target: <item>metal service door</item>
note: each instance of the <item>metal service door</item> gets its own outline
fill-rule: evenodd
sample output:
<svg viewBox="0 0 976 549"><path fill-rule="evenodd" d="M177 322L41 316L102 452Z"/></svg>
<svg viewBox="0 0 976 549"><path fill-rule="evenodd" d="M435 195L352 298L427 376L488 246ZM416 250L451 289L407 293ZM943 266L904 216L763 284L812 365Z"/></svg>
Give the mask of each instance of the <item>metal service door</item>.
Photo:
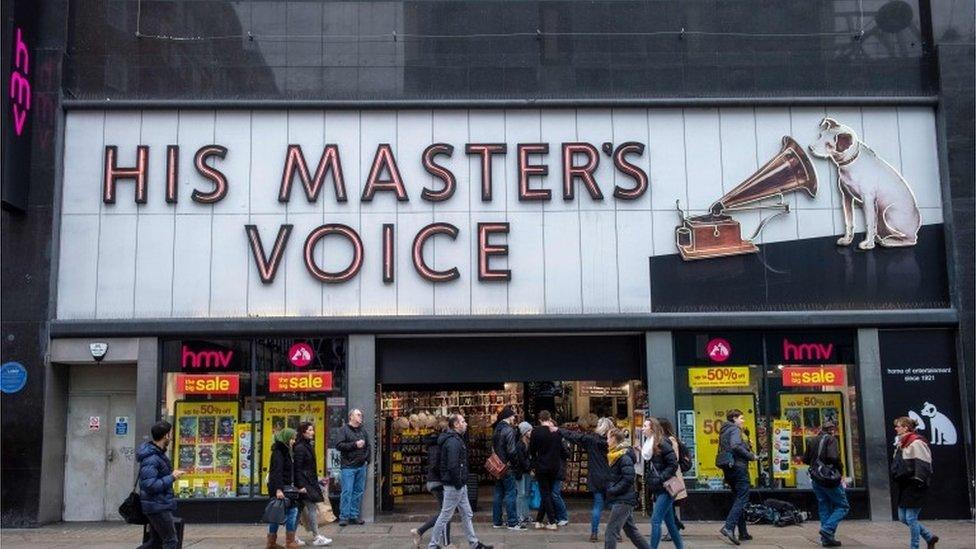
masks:
<svg viewBox="0 0 976 549"><path fill-rule="evenodd" d="M135 436L132 430L135 417L135 392L128 389L135 389L134 368L110 372L106 368L99 372L82 370L72 371L69 391L66 427L66 451L64 485L63 521L95 521L120 520L117 508L132 488L134 480L134 450ZM131 385L125 382L131 377Z"/></svg>

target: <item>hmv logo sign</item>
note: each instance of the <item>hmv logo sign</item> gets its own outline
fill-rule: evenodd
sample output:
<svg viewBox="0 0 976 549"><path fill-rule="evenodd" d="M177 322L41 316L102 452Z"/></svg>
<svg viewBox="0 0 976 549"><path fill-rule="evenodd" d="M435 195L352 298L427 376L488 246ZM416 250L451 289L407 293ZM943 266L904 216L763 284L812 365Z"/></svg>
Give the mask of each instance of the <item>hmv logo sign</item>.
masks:
<svg viewBox="0 0 976 549"><path fill-rule="evenodd" d="M786 361L799 361L828 360L832 358L834 353L834 343L829 343L825 344L821 343L793 343L784 337L782 345L782 350L783 356Z"/></svg>
<svg viewBox="0 0 976 549"><path fill-rule="evenodd" d="M217 350L194 350L184 344L181 348L181 368L185 370L206 369L204 370L219 369L229 369L233 359L234 353L233 349Z"/></svg>

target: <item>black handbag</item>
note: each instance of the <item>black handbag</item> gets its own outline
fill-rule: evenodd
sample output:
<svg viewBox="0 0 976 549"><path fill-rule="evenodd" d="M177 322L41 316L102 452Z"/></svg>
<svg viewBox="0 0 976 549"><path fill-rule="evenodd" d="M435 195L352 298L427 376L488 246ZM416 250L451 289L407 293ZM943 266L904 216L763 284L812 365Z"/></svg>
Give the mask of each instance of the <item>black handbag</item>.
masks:
<svg viewBox="0 0 976 549"><path fill-rule="evenodd" d="M266 506L262 516L261 522L268 524L281 524L285 523L286 511L289 505L288 499L279 499L272 497Z"/></svg>
<svg viewBox="0 0 976 549"><path fill-rule="evenodd" d="M822 461L823 447L827 436L821 436L819 440L818 453L813 465L809 469L809 473L812 480L825 487L835 487L840 485L841 481L841 473L832 465Z"/></svg>
<svg viewBox="0 0 976 549"><path fill-rule="evenodd" d="M291 485L287 485L280 487L286 499L291 500L295 500L299 499L301 495L298 488L292 484Z"/></svg>
<svg viewBox="0 0 976 549"><path fill-rule="evenodd" d="M142 511L140 496L138 488L139 482L138 476L135 485L130 493L118 508L119 515L124 519L126 523L132 524L143 525L148 524L148 519Z"/></svg>

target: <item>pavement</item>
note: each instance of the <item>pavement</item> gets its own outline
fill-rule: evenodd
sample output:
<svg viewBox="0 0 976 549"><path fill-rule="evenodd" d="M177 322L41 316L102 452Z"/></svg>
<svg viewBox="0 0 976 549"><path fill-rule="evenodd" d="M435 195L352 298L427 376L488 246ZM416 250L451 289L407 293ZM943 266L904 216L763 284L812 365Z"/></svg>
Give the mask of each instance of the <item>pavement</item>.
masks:
<svg viewBox="0 0 976 549"><path fill-rule="evenodd" d="M5 529L0 532L0 544L4 549L25 548L37 549L72 548L133 548L141 543L141 527L117 523L58 523L34 529ZM599 545L588 542L588 524L571 524L556 531L538 531L514 532L493 529L486 523L475 523L476 530L484 543L507 549L554 547L569 549L595 549L603 546L602 524ZM334 523L322 528L324 534L334 539L333 548L406 549L413 547L409 530L417 524L404 522L382 522L341 528ZM264 548L266 526L255 524L190 524L186 526L183 547L198 549L221 548ZM894 522L846 521L841 524L839 537L845 547L893 548L908 547L908 531L904 525ZM743 548L755 549L810 548L818 546L818 522L808 522L799 526L779 527L762 525L749 527L754 540L742 544ZM976 547L976 524L971 521L930 521L925 524L941 538L937 549L960 549ZM720 526L719 522L686 522L687 528L683 533L685 548L707 548L730 547L719 539L716 533ZM636 517L641 530L645 535L649 533L649 523L647 517ZM672 548L673 543L663 542L661 548ZM306 533L300 527L299 536L308 539ZM631 547L629 541L625 541L620 547ZM453 532L461 532L456 523ZM462 549L467 545L462 542L457 548Z"/></svg>

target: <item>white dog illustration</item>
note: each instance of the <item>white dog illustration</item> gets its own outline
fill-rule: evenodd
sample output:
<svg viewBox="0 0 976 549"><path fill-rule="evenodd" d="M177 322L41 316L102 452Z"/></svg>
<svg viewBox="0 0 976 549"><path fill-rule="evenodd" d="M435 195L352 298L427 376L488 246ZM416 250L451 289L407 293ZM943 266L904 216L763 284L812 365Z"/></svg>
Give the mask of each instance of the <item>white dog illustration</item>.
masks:
<svg viewBox="0 0 976 549"><path fill-rule="evenodd" d="M877 155L875 151L859 140L854 130L829 118L824 118L820 124L820 133L817 140L808 147L811 153L818 158L828 158L836 165L838 172L838 182L842 197L842 205L845 228L844 236L837 240L837 245L846 246L852 244L854 231L853 209L855 201L861 205L865 218L866 238L857 245L862 250L875 248L875 242L886 247L902 247L915 245L921 222L915 196L905 180L891 165Z"/></svg>

